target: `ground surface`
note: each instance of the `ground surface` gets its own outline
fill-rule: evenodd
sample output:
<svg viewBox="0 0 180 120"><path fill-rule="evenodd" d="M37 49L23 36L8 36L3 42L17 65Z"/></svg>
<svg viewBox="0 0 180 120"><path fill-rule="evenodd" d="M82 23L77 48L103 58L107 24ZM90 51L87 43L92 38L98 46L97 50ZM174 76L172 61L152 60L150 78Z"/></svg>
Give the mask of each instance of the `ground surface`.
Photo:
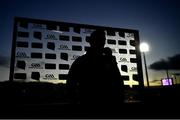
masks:
<svg viewBox="0 0 180 120"><path fill-rule="evenodd" d="M124 103L119 105L111 106L104 105L102 106L93 105L89 104L88 106L76 105L72 105L67 102L66 97L66 93L64 85L56 85L44 83L12 83L6 82L4 83L0 83L0 118L180 118L179 107L180 109L180 86L177 85L172 87L158 87L138 89L139 88L130 89L126 89L125 93L126 95Z"/></svg>

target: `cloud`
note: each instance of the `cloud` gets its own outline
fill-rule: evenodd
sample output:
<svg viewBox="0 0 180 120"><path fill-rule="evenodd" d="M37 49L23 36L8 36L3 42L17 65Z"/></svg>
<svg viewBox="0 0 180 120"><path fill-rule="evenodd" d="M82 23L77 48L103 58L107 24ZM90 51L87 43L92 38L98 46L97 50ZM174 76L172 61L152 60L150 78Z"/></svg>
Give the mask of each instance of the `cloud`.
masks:
<svg viewBox="0 0 180 120"><path fill-rule="evenodd" d="M180 54L177 54L171 57L168 57L167 60L162 59L159 61L152 63L149 67L150 69L157 70L166 70L164 69L173 70L180 70Z"/></svg>
<svg viewBox="0 0 180 120"><path fill-rule="evenodd" d="M172 57L169 57L168 59L170 67L170 69L179 70L180 70L180 54L178 54Z"/></svg>
<svg viewBox="0 0 180 120"><path fill-rule="evenodd" d="M10 59L11 58L0 55L0 66L9 67Z"/></svg>
<svg viewBox="0 0 180 120"><path fill-rule="evenodd" d="M157 70L163 70L167 69L167 62L166 61L162 59L162 60L155 62L149 66L150 69Z"/></svg>

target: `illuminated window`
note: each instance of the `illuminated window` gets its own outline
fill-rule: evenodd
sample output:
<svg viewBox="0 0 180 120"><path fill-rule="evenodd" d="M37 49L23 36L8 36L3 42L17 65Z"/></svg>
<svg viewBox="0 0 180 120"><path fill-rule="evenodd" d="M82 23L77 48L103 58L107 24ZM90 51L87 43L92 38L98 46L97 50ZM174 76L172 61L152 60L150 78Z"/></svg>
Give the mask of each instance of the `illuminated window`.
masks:
<svg viewBox="0 0 180 120"><path fill-rule="evenodd" d="M167 79L169 78L165 78L161 79L161 84L164 86L172 85L173 83L173 79L171 78Z"/></svg>

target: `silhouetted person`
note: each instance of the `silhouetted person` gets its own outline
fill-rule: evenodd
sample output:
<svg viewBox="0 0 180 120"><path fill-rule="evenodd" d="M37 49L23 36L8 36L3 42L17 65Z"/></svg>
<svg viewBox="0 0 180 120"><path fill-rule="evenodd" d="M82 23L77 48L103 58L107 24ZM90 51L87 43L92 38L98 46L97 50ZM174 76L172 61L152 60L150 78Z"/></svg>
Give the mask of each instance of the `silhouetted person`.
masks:
<svg viewBox="0 0 180 120"><path fill-rule="evenodd" d="M123 80L121 79L121 75L117 66L116 59L113 55L112 57L112 52L110 48L104 48L106 38L105 37L105 32L102 30L97 30L92 33L90 37L89 44L90 42L90 47L86 53L86 54L79 57L74 61L69 71L67 83L68 92L71 102L79 103L82 105L102 105L115 104L122 103L124 98L124 89Z"/></svg>

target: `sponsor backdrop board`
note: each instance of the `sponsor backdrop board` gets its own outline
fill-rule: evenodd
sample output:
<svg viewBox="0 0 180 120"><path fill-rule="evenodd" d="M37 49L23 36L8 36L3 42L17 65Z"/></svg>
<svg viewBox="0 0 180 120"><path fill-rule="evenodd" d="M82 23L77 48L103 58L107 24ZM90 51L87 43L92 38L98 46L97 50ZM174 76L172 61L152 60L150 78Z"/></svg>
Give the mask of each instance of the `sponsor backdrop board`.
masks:
<svg viewBox="0 0 180 120"><path fill-rule="evenodd" d="M99 26L71 23L50 21L46 20L40 20L25 18L16 17L14 21L13 40L11 61L10 80L13 81L23 81L27 82L30 81L34 81L58 83L66 83L67 75L73 61L80 56L86 53L89 46L88 40L90 35L94 30L99 29L103 29L106 33L106 47L111 47L113 54L116 58L118 66L124 81L124 85L135 86L143 86L142 71L141 60L141 56L139 50L139 37L138 32L139 31L135 30Z"/></svg>

